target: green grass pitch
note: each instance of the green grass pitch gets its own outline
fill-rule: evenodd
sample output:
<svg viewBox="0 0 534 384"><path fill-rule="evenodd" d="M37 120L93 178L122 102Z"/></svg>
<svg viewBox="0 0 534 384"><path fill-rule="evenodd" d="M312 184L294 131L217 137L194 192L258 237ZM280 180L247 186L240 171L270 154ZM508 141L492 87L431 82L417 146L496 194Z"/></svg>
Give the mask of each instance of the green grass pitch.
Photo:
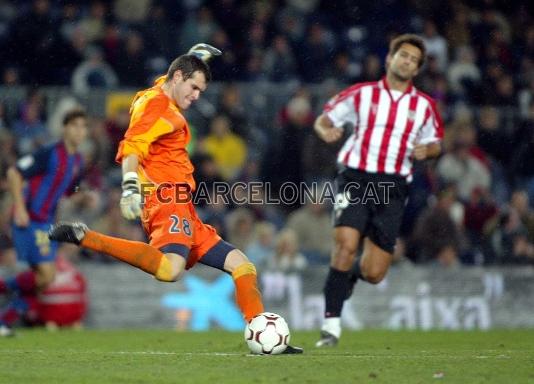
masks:
<svg viewBox="0 0 534 384"><path fill-rule="evenodd" d="M337 348L319 350L313 347L318 332L293 332L292 342L305 348L305 355L261 356L249 355L241 334L218 331L202 333L145 330L98 331L94 330L49 332L42 330L20 330L16 337L0 339L0 382L13 384L30 383L46 384L51 383L126 383L130 384L153 383L393 383L534 383L534 330L473 332L397 332L376 330L345 333Z"/></svg>

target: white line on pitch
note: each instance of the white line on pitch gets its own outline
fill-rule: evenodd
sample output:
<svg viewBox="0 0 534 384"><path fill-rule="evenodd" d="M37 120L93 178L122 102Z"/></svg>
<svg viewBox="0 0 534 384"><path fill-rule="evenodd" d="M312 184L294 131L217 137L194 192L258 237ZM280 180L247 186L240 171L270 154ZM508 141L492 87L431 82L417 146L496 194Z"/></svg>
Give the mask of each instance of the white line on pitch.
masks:
<svg viewBox="0 0 534 384"><path fill-rule="evenodd" d="M223 356L221 357L238 356L256 357L261 355L256 355L236 352L232 353L222 352L183 352L161 351L100 351L88 350L84 351L74 350L66 350L58 352L65 353L113 355L128 355L151 356ZM338 358L361 359L439 359L463 359L467 358L484 359L510 359L511 356L504 354L490 356L486 355L465 356L449 355L377 355L359 354L353 355L345 354L323 354L319 355L313 355L323 358ZM39 350L10 350L0 349L0 353L11 354L15 353L19 354L36 353L41 354L45 353L49 354L53 351Z"/></svg>

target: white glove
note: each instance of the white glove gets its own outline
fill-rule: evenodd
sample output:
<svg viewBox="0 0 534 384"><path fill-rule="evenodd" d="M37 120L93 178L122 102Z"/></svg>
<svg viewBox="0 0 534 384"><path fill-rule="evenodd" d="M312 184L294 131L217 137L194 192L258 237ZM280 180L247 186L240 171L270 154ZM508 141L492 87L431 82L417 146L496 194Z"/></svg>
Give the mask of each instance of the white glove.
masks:
<svg viewBox="0 0 534 384"><path fill-rule="evenodd" d="M223 53L220 50L208 44L204 43L200 43L195 45L188 51L187 55L193 55L199 58L205 62L209 61L213 56L219 56Z"/></svg>
<svg viewBox="0 0 534 384"><path fill-rule="evenodd" d="M141 216L141 197L138 176L136 172L128 172L123 175L122 188L122 196L120 202L121 213L123 217L129 220L134 220Z"/></svg>

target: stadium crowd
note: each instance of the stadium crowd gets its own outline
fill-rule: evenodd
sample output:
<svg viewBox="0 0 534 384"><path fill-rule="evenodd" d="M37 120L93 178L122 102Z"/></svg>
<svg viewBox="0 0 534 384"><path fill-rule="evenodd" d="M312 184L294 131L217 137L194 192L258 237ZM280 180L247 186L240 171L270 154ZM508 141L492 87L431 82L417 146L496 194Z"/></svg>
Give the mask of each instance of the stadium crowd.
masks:
<svg viewBox="0 0 534 384"><path fill-rule="evenodd" d="M193 0L180 2L163 0L65 1L0 1L0 82L0 226L3 254L10 253L10 201L5 182L5 170L20 156L31 152L54 138L54 120L61 111L46 104L47 86L67 86L78 98L96 89L144 88L166 69L173 57L200 41L222 48L222 58L212 61L216 90L214 108L193 126L196 135L191 148L196 167L196 180L210 186L218 182L269 182L275 192L286 181L297 183L326 182L334 180L336 147L324 144L313 134L312 122L326 100L349 83L378 80L383 74L383 63L390 37L401 32L416 32L425 38L429 58L415 85L436 99L446 125L445 152L438 160L416 164L401 236L395 251L395 261L433 264L445 267L503 264L534 265L534 14L525 0L504 5L495 1L385 1L354 5L352 1L289 0L283 1ZM203 220L215 226L229 241L245 251L259 269L299 270L311 264L327 265L332 244L330 204L228 204L219 198L198 208ZM119 211L120 171L113 158L129 120L127 108L106 116L91 115L90 139L85 148L86 159L85 182L80 186L93 192L64 202L59 214L62 219L81 219L97 231L124 238L144 240L141 225L123 220ZM293 84L292 93L276 113L247 108L244 93L265 82L274 87ZM27 95L12 109L2 102L6 94L23 86ZM85 253L84 258L111 262L111 258Z"/></svg>

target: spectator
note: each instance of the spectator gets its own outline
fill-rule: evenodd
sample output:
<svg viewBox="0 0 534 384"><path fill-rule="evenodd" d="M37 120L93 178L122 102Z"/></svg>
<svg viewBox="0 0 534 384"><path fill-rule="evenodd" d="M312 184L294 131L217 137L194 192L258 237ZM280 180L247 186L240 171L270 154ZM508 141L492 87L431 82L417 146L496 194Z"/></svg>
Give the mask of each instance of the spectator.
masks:
<svg viewBox="0 0 534 384"><path fill-rule="evenodd" d="M13 86L20 85L20 78L19 71L17 68L13 67L8 67L3 71L2 78L2 84L5 86Z"/></svg>
<svg viewBox="0 0 534 384"><path fill-rule="evenodd" d="M534 153L534 102L531 105L528 119L523 122L520 128L517 132L513 147L514 149L511 155L511 169L515 178L515 182L518 186L526 188L530 200L534 202L534 156L531 155Z"/></svg>
<svg viewBox="0 0 534 384"><path fill-rule="evenodd" d="M93 44L97 42L104 37L104 34L106 22L105 18L108 11L106 4L102 1L95 0L91 4L89 10L89 15L83 18L80 22L80 27L89 44Z"/></svg>
<svg viewBox="0 0 534 384"><path fill-rule="evenodd" d="M199 42L210 41L212 35L219 27L215 19L214 21L212 12L210 8L206 6L202 6L196 13L195 15L189 15L185 18L185 22L182 27L180 35L180 51L186 52L190 47Z"/></svg>
<svg viewBox="0 0 534 384"><path fill-rule="evenodd" d="M213 34L211 38L212 44L222 50L222 56L216 60L209 64L212 71L213 77L222 81L233 81L239 78L242 69L239 64L237 55L233 43L225 30L219 27Z"/></svg>
<svg viewBox="0 0 534 384"><path fill-rule="evenodd" d="M481 188L475 188L472 192L470 200L465 204L465 224L466 234L470 240L471 246L478 249L482 249L482 244L489 234L489 231L493 221L497 219L498 213L498 209L496 205L493 201L489 191Z"/></svg>
<svg viewBox="0 0 534 384"><path fill-rule="evenodd" d="M517 99L515 91L514 86L513 78L509 75L503 75L497 80L496 85L495 94L495 104L499 106L511 108L516 104Z"/></svg>
<svg viewBox="0 0 534 384"><path fill-rule="evenodd" d="M247 52L246 57L250 57L258 55L263 55L265 51L267 45L266 38L266 31L264 26L258 22L254 22L249 26L248 32L246 36L246 40Z"/></svg>
<svg viewBox="0 0 534 384"><path fill-rule="evenodd" d="M220 102L218 108L219 114L225 116L229 119L232 132L244 138L249 138L249 131L247 121L247 115L245 111L243 100L238 85L230 83L232 84L225 85L221 92Z"/></svg>
<svg viewBox="0 0 534 384"><path fill-rule="evenodd" d="M84 178L84 183L87 188L94 190L102 190L106 184L113 184L113 179L117 169L108 163L108 157L110 153L114 153L116 147L110 147L110 143L108 139L103 120L98 118L89 118L89 125L91 128L88 139L81 149L85 161Z"/></svg>
<svg viewBox="0 0 534 384"><path fill-rule="evenodd" d="M286 37L282 35L276 35L274 38L270 46L267 50L263 62L263 71L265 71L270 81L279 82L293 80L297 78L297 63L292 49Z"/></svg>
<svg viewBox="0 0 534 384"><path fill-rule="evenodd" d="M240 249L247 249L250 244L252 243L254 235L254 227L255 221L254 214L249 210L245 208L237 208L227 215L226 218L228 233L228 238L230 242Z"/></svg>
<svg viewBox="0 0 534 384"><path fill-rule="evenodd" d="M274 270L284 272L297 272L301 271L307 267L308 263L305 257L299 251L299 244L297 236L295 232L289 229L287 229L278 234L276 242L276 248L274 253L267 261L267 268L270 270Z"/></svg>
<svg viewBox="0 0 534 384"><path fill-rule="evenodd" d="M510 207L515 210L518 214L521 221L527 232L528 236L528 241L534 244L534 210L530 207L528 194L523 190L517 190L512 193L510 201Z"/></svg>
<svg viewBox="0 0 534 384"><path fill-rule="evenodd" d="M268 222L260 222L256 224L254 232L255 232L253 242L248 247L245 252L252 263L260 267L261 267L270 261L269 258L273 255L275 248L275 241L276 229L274 225Z"/></svg>
<svg viewBox="0 0 534 384"><path fill-rule="evenodd" d="M289 214L287 221L286 228L294 231L301 246L301 250L310 261L323 264L329 257L333 246L333 242L331 234L331 216L327 202L317 200L316 202L309 201L302 207ZM320 198L321 192L317 191L316 199Z"/></svg>
<svg viewBox="0 0 534 384"><path fill-rule="evenodd" d="M422 37L425 43L427 51L427 55L435 57L439 69L442 74L446 70L448 62L448 52L447 41L438 32L436 24L433 20L427 19L424 23Z"/></svg>
<svg viewBox="0 0 534 384"><path fill-rule="evenodd" d="M478 144L483 151L489 155L492 159L505 168L508 166L509 160L511 153L510 149L506 143L510 143L512 138L506 132L506 131L502 125L498 109L490 106L485 106L480 109L478 124Z"/></svg>
<svg viewBox="0 0 534 384"><path fill-rule="evenodd" d="M455 59L448 68L447 73L448 80L450 83L451 90L454 94L462 96L468 96L471 88L476 88L481 79L481 74L479 69L476 65L474 50L469 46L462 46L457 48Z"/></svg>
<svg viewBox="0 0 534 384"><path fill-rule="evenodd" d="M85 57L85 53L88 47L88 41L82 29L77 25L73 30L69 32L69 38L62 38L58 43L56 47L56 54L59 56L56 61L56 68L52 72L56 77L58 81L62 84L68 85L73 71L84 58Z"/></svg>
<svg viewBox="0 0 534 384"><path fill-rule="evenodd" d="M310 26L306 39L302 45L300 56L300 66L303 79L308 82L317 83L325 80L327 72L327 68L331 59L334 48L332 36L326 28L320 24L315 23Z"/></svg>
<svg viewBox="0 0 534 384"><path fill-rule="evenodd" d="M243 18L247 16L243 14L243 13L238 4L238 0L219 0L221 1L214 2L211 6L214 14L217 21L220 25L224 24L226 30L230 36L236 36L241 34L241 28L243 24ZM219 44L215 46L220 47Z"/></svg>
<svg viewBox="0 0 534 384"><path fill-rule="evenodd" d="M487 167L489 167L489 159L485 152L478 146L477 139L478 132L474 127L473 115L470 109L463 108L456 109L453 121L447 126L447 130L445 144L447 151L451 150L456 142L460 142L465 143L469 150L469 153L478 159Z"/></svg>
<svg viewBox="0 0 534 384"><path fill-rule="evenodd" d="M279 12L276 16L276 22L277 28L283 35L287 36L289 40L291 45L301 42L305 35L306 30L306 26L305 19L298 15L298 13L288 7L286 7Z"/></svg>
<svg viewBox="0 0 534 384"><path fill-rule="evenodd" d="M4 129L0 129L0 152L2 155L0 158L0 207L4 191L7 189L6 178L7 169L16 162L17 157L16 152L16 143L14 138L12 134L8 131Z"/></svg>
<svg viewBox="0 0 534 384"><path fill-rule="evenodd" d="M79 5L74 2L65 2L61 10L61 18L58 22L60 26L59 27L59 32L61 37L64 41L68 41L72 40L74 34L78 27L80 16L80 9Z"/></svg>
<svg viewBox="0 0 534 384"><path fill-rule="evenodd" d="M236 178L243 168L246 160L247 152L246 144L241 137L231 132L229 119L224 116L220 115L214 118L211 123L210 134L204 140L201 145L207 154L213 157L222 176L225 180L230 181Z"/></svg>
<svg viewBox="0 0 534 384"><path fill-rule="evenodd" d="M118 25L111 23L106 26L104 36L101 42L105 60L108 64L110 64L114 69L118 64L119 57L123 43L119 29Z"/></svg>
<svg viewBox="0 0 534 384"><path fill-rule="evenodd" d="M115 164L115 149L118 148L119 143L122 139L128 127L130 118L129 114L129 110L125 106L119 108L111 115L109 119L104 122L105 126L106 138L109 142L108 144L110 149L107 153L107 166L111 166Z"/></svg>
<svg viewBox="0 0 534 384"><path fill-rule="evenodd" d="M534 246L528 239L528 234L521 221L519 214L515 208L511 208L501 214L500 220L491 237L491 243L493 252L496 257L497 261L503 264L529 265L534 265Z"/></svg>
<svg viewBox="0 0 534 384"><path fill-rule="evenodd" d="M41 146L44 145L47 139L47 130L44 124L41 120L39 104L32 102L26 104L22 111L21 118L14 122L12 130L17 143L17 149L20 154L27 154L33 152Z"/></svg>
<svg viewBox="0 0 534 384"><path fill-rule="evenodd" d="M327 73L327 78L333 78L338 82L346 85L353 84L356 80L359 73L359 67L352 64L348 52L342 51L337 53L334 57L333 64L331 68Z"/></svg>
<svg viewBox="0 0 534 384"><path fill-rule="evenodd" d="M456 141L453 145L452 152L446 154L438 161L437 168L437 173L440 178L446 182L456 184L459 196L461 200L466 201L470 198L471 194L476 187L480 187L486 189L490 188L491 178L490 173L486 166L478 159L470 153L469 144L461 141Z"/></svg>
<svg viewBox="0 0 534 384"><path fill-rule="evenodd" d="M455 4L456 6L456 10L451 20L445 23L445 33L446 39L451 47L451 48L456 49L460 47L469 45L471 42L471 38L469 17L470 11L466 4L459 2Z"/></svg>
<svg viewBox="0 0 534 384"><path fill-rule="evenodd" d="M7 49L13 62L23 66L27 69L28 80L33 83L40 84L48 84L53 82L50 76L50 71L49 66L42 64L49 62L57 37L57 26L56 21L51 12L50 1L46 0L34 0L32 4L29 12L21 12L21 16L13 20L10 26L9 40L7 43ZM31 60L28 60L28 53L31 53Z"/></svg>
<svg viewBox="0 0 534 384"><path fill-rule="evenodd" d="M133 2L129 0L115 0L114 3L115 6L114 11L115 14L120 21L131 24L138 24L142 23L146 20L151 4L151 0L137 0Z"/></svg>
<svg viewBox="0 0 534 384"><path fill-rule="evenodd" d="M143 35L145 36L146 43L146 47L150 53L155 56L161 56L169 60L174 54L172 47L174 46L173 35L173 27L169 21L167 13L165 9L162 5L154 4L149 11L148 18L144 25ZM216 44L214 45L218 47L224 51L224 48Z"/></svg>
<svg viewBox="0 0 534 384"><path fill-rule="evenodd" d="M245 60L246 64L243 72L241 77L243 81L251 82L255 82L262 81L266 80L266 74L262 71L263 56L263 52L255 51Z"/></svg>
<svg viewBox="0 0 534 384"><path fill-rule="evenodd" d="M417 220L411 242L411 248L417 262L432 262L436 260L447 265L455 264L454 260L458 258L458 254L460 246L460 236L457 225L450 214L454 211L455 200L454 189L448 188L440 192L438 199L435 205L426 209Z"/></svg>
<svg viewBox="0 0 534 384"><path fill-rule="evenodd" d="M118 79L116 74L108 64L104 62L102 53L99 48L91 47L87 49L86 59L77 66L72 75L71 81L71 85L75 93L80 94L85 94L92 88L115 88L118 84Z"/></svg>
<svg viewBox="0 0 534 384"><path fill-rule="evenodd" d="M202 220L204 222L214 227L221 236L225 238L229 238L229 224L233 224L232 220L227 220L230 213L228 201L224 199L228 197L220 194L213 193L213 190L208 190L207 197L203 196L201 200L198 195L195 198L195 202L200 202L203 208L198 209L199 216Z"/></svg>
<svg viewBox="0 0 534 384"><path fill-rule="evenodd" d="M311 104L309 97L306 93L302 93L292 98L288 103L286 109L282 111L282 125L281 130L278 134L277 140L271 141L271 147L266 157L265 165L266 176L277 191L284 182L291 182L297 185L304 181L303 158L304 140L311 134L312 124ZM300 205L298 204L291 204L292 209ZM279 172L283 169L283 173Z"/></svg>
<svg viewBox="0 0 534 384"><path fill-rule="evenodd" d="M195 154L192 158L192 161L195 167L195 179L198 185L202 185L205 186L207 191L213 191L215 187L213 186L217 183L225 182L221 176L219 168L213 157L211 155L200 152Z"/></svg>
<svg viewBox="0 0 534 384"><path fill-rule="evenodd" d="M382 65L379 57L375 54L371 54L366 56L363 64L363 68L360 77L359 82L377 81L382 77L383 71Z"/></svg>
<svg viewBox="0 0 534 384"><path fill-rule="evenodd" d="M520 108L521 118L528 119L529 117L531 105L534 105L534 77L533 75L528 84L528 88L523 88L519 93L519 104ZM534 27L533 30L534 32Z"/></svg>
<svg viewBox="0 0 534 384"><path fill-rule="evenodd" d="M9 122L8 124L6 113L5 106L1 101L0 103L0 131L5 132L5 131L9 131Z"/></svg>
<svg viewBox="0 0 534 384"><path fill-rule="evenodd" d="M137 31L132 31L126 36L126 40L119 51L118 58L115 68L118 75L121 86L126 87L135 87L147 85L147 59L144 52L144 41L141 35Z"/></svg>

